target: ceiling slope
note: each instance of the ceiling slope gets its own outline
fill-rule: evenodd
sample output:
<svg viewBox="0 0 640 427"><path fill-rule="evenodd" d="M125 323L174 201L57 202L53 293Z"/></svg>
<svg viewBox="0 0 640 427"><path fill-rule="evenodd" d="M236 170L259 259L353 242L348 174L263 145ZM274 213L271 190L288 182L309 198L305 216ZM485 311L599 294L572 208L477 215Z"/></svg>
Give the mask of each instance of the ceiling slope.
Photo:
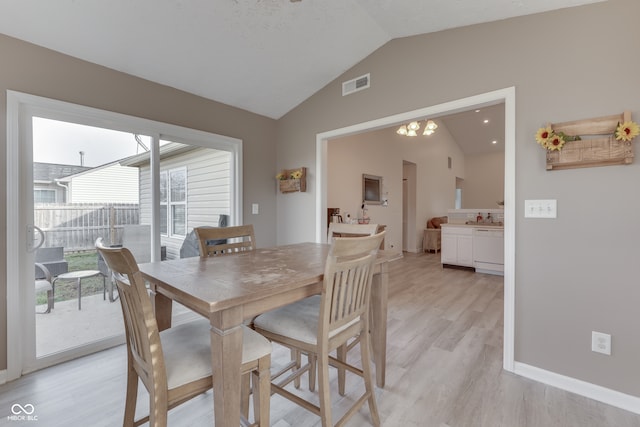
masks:
<svg viewBox="0 0 640 427"><path fill-rule="evenodd" d="M297 2L282 0L100 0L0 0L0 33L20 39L85 60L275 119L279 118L391 39L601 1L594 0L304 0Z"/></svg>

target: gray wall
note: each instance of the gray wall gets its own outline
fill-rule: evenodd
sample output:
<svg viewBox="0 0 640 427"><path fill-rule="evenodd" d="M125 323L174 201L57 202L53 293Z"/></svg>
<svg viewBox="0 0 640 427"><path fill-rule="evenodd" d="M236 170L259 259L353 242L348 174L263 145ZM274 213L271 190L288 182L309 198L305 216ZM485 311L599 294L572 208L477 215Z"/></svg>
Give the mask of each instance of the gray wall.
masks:
<svg viewBox="0 0 640 427"><path fill-rule="evenodd" d="M0 68L0 169L5 172L6 158L6 90L13 90L154 120L243 139L244 189L244 223L254 223L258 246L270 246L276 243L275 217L276 211L275 187L273 183L276 162L275 151L276 121L231 107L86 62L4 36L0 34L0 57L2 61ZM0 185L0 198L2 207L0 214L0 369L6 369L6 213L4 208L6 199L6 185ZM260 203L260 215L251 215L251 203Z"/></svg>
<svg viewBox="0 0 640 427"><path fill-rule="evenodd" d="M504 182L505 178L504 169L505 158L504 151L500 152L474 155L469 155L465 157L465 161L464 182L462 194L462 209L495 209L499 208L497 201L504 201Z"/></svg>
<svg viewBox="0 0 640 427"><path fill-rule="evenodd" d="M278 243L314 239L316 134L351 125L507 87L516 86L516 229L515 280L516 312L515 357L516 361L640 397L637 366L640 355L638 302L640 298L638 250L640 195L636 185L640 180L640 160L629 166L613 166L549 172L545 170L545 155L533 137L542 124L611 115L630 109L636 122L640 121L640 57L636 54L640 31L640 3L636 0L611 0L607 2L391 41L278 121L278 168L309 166L309 191L296 198L278 194ZM558 218L554 220L524 219L522 207L525 199L558 199ZM613 355L608 357L590 352L591 330L613 334ZM342 98L341 82L371 72L371 88Z"/></svg>

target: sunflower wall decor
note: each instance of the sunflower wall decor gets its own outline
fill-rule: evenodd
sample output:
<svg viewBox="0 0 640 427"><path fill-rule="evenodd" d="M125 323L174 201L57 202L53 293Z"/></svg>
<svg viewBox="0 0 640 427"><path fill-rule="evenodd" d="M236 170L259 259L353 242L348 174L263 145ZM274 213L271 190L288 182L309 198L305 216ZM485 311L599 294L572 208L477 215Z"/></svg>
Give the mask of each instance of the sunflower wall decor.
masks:
<svg viewBox="0 0 640 427"><path fill-rule="evenodd" d="M298 192L306 192L306 170L305 166L300 168L283 170L278 174L276 176L276 180L278 180L279 188L280 192L285 193Z"/></svg>
<svg viewBox="0 0 640 427"><path fill-rule="evenodd" d="M634 155L632 140L640 134L640 126L635 122L631 120L631 113L628 111L618 115L553 124L549 124L537 130L535 137L536 142L546 150L547 170L566 169L609 165L632 164Z"/></svg>

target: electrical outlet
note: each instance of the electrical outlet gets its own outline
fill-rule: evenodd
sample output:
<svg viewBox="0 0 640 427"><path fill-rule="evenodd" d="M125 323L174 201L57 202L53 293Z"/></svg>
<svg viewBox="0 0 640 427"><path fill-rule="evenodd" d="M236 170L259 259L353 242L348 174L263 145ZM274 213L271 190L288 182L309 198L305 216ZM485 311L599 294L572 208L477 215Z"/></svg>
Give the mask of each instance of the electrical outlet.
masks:
<svg viewBox="0 0 640 427"><path fill-rule="evenodd" d="M611 335L599 332L592 331L592 351L600 353L607 355L611 355Z"/></svg>

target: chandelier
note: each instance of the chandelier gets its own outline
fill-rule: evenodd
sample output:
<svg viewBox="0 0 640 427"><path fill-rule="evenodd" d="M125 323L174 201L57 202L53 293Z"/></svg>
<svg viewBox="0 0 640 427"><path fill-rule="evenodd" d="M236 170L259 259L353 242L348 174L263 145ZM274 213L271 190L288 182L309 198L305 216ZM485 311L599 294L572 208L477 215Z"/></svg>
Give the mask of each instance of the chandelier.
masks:
<svg viewBox="0 0 640 427"><path fill-rule="evenodd" d="M414 137L412 136L417 136L417 132L420 128L420 121L412 121L407 125L403 125L399 127L396 133L400 135ZM424 130L422 135L430 135L434 133L438 126L433 120L426 120Z"/></svg>

